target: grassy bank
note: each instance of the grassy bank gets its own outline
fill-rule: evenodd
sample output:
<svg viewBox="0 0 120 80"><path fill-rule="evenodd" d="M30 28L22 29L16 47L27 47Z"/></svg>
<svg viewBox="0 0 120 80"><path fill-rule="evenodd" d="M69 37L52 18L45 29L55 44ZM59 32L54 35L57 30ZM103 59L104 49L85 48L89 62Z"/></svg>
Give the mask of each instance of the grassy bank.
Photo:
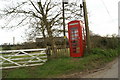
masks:
<svg viewBox="0 0 120 80"><path fill-rule="evenodd" d="M111 49L104 50L96 48L91 51L91 54L87 54L83 56L85 57L80 58L76 58L64 57L57 59L53 59L44 64L45 65L32 67L19 68L13 69L3 70L3 78L45 78L56 77L61 75L68 74L75 72L80 72L85 70L89 70L93 69L98 68L101 66L105 66L103 65L111 61L117 57L120 50L116 49L113 50Z"/></svg>

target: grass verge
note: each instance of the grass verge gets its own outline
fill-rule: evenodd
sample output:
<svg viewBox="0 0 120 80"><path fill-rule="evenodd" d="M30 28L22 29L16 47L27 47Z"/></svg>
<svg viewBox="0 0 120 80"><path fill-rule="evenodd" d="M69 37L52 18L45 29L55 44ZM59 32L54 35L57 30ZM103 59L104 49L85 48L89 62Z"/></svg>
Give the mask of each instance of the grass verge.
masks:
<svg viewBox="0 0 120 80"><path fill-rule="evenodd" d="M91 70L97 68L101 67L99 66L105 66L103 65L111 61L116 58L119 54L118 54L119 52L118 51L120 50L116 49L114 50L110 49L104 50L96 48L91 51L91 54L87 54L83 56L85 57L79 58L63 57L62 58L54 59L51 60L47 62L43 65L41 66L29 67L21 68L11 69L3 70L3 74L2 72L3 78L53 78L57 77L61 75L68 74L75 72L79 72L87 70Z"/></svg>

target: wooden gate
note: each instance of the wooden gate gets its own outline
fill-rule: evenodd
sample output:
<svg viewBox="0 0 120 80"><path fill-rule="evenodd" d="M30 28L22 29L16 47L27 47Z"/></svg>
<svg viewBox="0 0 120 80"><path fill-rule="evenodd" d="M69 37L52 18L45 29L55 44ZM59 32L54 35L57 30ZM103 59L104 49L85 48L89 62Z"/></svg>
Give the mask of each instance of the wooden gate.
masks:
<svg viewBox="0 0 120 80"><path fill-rule="evenodd" d="M12 50L4 51L0 51L0 69L14 68L19 67L33 66L40 65L44 64L47 60L47 56L45 51L46 51L45 47L44 49L31 49L17 50Z"/></svg>

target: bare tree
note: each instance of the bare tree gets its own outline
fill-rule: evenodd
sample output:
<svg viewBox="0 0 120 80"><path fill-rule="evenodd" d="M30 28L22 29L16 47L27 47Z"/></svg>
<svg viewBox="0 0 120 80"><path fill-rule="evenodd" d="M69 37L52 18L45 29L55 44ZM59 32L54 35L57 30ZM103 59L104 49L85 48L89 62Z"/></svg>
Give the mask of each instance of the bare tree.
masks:
<svg viewBox="0 0 120 80"><path fill-rule="evenodd" d="M46 37L49 37L49 42L50 40L51 45L53 48L53 50L55 45L54 38L55 35L53 34L55 30L56 31L60 32L62 31L57 29L62 26L62 14L61 14L62 12L61 3L58 2L53 4L54 3L50 0L48 0L41 2L29 0L24 0L22 1L16 2L16 4L9 6L8 6L2 10L4 12L1 14L3 17L3 19L6 19L6 23L5 24L2 28L15 28L25 26L30 26L28 27L29 37L30 35L32 39L34 37L38 35L39 35L43 36L45 43L46 46ZM65 5L66 9L65 9L67 13L66 14L66 19L68 19L69 20L74 18L75 19L81 18L79 6L75 3L70 3L72 4Z"/></svg>

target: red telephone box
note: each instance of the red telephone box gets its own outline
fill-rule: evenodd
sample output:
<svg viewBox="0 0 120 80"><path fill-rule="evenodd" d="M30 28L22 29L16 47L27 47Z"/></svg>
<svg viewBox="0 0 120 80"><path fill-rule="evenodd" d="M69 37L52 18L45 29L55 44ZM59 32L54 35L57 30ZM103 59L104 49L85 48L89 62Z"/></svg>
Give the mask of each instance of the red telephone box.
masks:
<svg viewBox="0 0 120 80"><path fill-rule="evenodd" d="M68 23L68 36L69 40L70 52L70 56L73 57L79 57L83 56L84 49L85 47L85 36L84 29L82 21L76 20L74 21L72 21Z"/></svg>

